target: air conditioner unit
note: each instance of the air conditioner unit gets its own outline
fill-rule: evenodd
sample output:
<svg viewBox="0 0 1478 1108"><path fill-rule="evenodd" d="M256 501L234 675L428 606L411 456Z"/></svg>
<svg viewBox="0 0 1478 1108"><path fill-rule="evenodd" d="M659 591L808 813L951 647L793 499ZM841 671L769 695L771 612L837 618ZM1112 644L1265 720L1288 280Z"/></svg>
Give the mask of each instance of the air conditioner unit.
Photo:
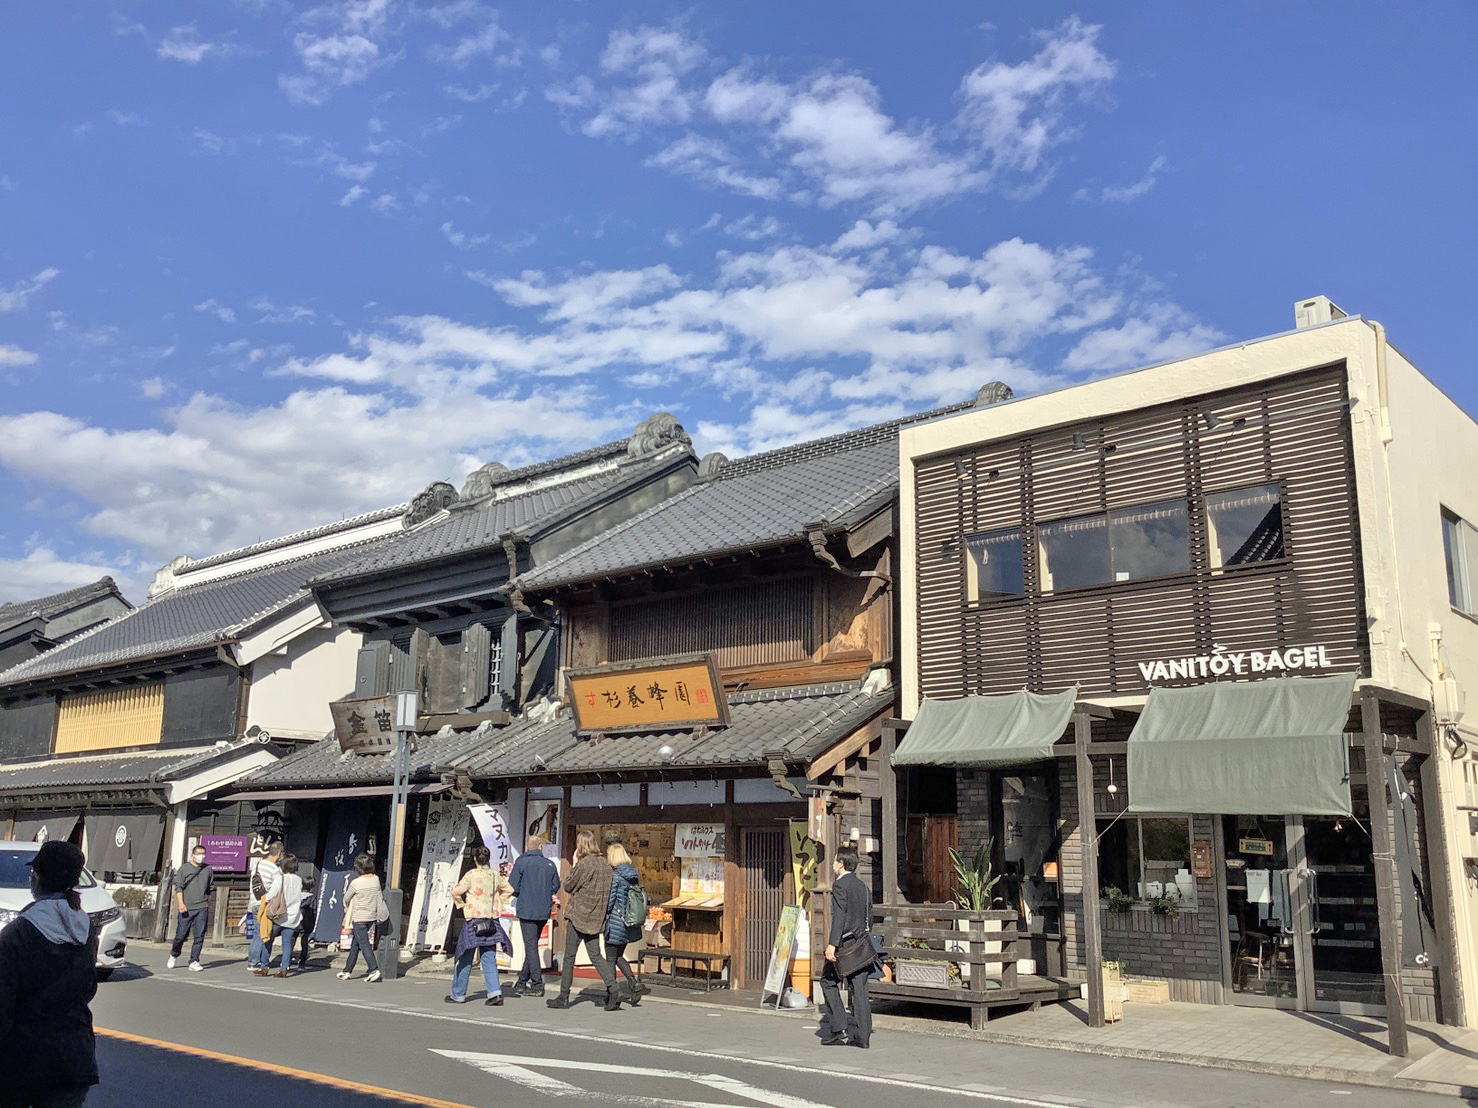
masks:
<svg viewBox="0 0 1478 1108"><path fill-rule="evenodd" d="M1324 296L1317 296L1296 302L1294 306L1296 328L1301 329L1346 318L1348 314Z"/></svg>

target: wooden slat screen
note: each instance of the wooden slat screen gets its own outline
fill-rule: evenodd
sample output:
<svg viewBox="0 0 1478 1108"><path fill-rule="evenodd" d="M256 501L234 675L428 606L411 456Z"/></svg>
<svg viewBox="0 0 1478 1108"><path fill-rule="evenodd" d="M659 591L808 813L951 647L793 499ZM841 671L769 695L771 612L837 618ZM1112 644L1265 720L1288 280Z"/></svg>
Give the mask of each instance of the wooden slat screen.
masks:
<svg viewBox="0 0 1478 1108"><path fill-rule="evenodd" d="M57 754L156 745L160 743L164 713L165 689L162 681L102 692L64 698L60 703L55 750Z"/></svg>
<svg viewBox="0 0 1478 1108"><path fill-rule="evenodd" d="M809 658L814 647L813 580L808 576L715 589L704 593L670 597L657 596L611 606L608 659L613 662L700 651L715 651L720 666L726 668L796 661Z"/></svg>

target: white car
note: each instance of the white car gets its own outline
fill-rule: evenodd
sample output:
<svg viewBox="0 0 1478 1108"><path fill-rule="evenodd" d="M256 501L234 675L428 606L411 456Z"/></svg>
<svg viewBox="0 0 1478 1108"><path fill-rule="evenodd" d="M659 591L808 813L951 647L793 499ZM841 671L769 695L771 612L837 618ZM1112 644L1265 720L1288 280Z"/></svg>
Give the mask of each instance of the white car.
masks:
<svg viewBox="0 0 1478 1108"><path fill-rule="evenodd" d="M77 887L82 909L88 913L98 937L97 974L100 980L106 980L117 967L123 964L126 947L126 926L120 907L85 867ZM10 924L32 900L29 881L30 870L27 864L40 848L39 843L19 841L0 841L0 929Z"/></svg>

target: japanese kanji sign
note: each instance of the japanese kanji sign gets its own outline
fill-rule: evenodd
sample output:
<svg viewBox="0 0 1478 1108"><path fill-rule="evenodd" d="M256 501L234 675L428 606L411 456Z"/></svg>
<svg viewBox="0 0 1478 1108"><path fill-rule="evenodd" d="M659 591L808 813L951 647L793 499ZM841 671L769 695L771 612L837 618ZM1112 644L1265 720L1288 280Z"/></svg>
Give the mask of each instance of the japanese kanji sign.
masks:
<svg viewBox="0 0 1478 1108"><path fill-rule="evenodd" d="M582 733L613 733L728 725L728 705L712 654L696 654L568 671L569 701L573 705L578 730Z"/></svg>
<svg viewBox="0 0 1478 1108"><path fill-rule="evenodd" d="M336 734L342 751L360 754L377 754L390 753L394 751L396 698L393 694L377 697L332 701L330 707Z"/></svg>

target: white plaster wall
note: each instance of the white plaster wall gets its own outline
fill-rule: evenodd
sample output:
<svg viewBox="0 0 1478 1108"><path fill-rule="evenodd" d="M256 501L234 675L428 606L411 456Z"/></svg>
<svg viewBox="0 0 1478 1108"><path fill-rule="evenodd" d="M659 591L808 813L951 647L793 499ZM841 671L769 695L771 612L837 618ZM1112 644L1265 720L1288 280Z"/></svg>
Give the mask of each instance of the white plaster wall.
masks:
<svg viewBox="0 0 1478 1108"><path fill-rule="evenodd" d="M285 737L320 738L333 727L328 703L353 691L358 651L363 636L346 628L319 628L305 632L284 645L285 654L267 654L252 663L247 717L248 725L256 725L273 734Z"/></svg>

